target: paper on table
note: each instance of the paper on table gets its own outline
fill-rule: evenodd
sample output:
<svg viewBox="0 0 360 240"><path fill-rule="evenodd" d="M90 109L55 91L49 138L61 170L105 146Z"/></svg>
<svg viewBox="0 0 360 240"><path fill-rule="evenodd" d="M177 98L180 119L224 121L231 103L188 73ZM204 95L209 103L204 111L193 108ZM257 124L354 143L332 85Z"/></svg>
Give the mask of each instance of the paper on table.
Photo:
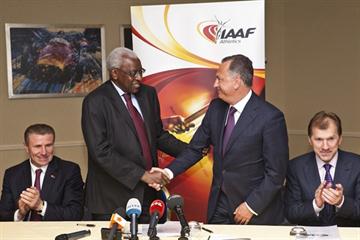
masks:
<svg viewBox="0 0 360 240"><path fill-rule="evenodd" d="M304 226L305 229L308 235L306 236L301 236L295 238L297 239L302 239L321 240L340 240L340 236L339 234L338 227L335 225L331 226L308 226Z"/></svg>

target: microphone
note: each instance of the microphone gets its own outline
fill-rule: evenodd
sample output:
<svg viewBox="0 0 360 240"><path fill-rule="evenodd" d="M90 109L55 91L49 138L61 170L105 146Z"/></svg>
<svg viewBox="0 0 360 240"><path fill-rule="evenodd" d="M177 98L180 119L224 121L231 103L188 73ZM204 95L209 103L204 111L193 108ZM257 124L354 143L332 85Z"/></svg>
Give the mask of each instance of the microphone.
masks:
<svg viewBox="0 0 360 240"><path fill-rule="evenodd" d="M55 237L55 240L76 240L90 235L91 233L91 231L89 230L81 230L83 231L79 231L71 233L65 234L61 234Z"/></svg>
<svg viewBox="0 0 360 240"><path fill-rule="evenodd" d="M163 215L165 210L165 204L163 201L159 200L154 200L151 204L149 210L150 216L150 221L147 235L151 238L157 237L156 236L156 226L159 220Z"/></svg>
<svg viewBox="0 0 360 240"><path fill-rule="evenodd" d="M183 198L179 195L171 195L167 200L167 204L168 208L174 210L180 223L182 228L181 231L181 236L184 237L189 236L190 234L190 228L184 214L182 207L184 204Z"/></svg>
<svg viewBox="0 0 360 240"><path fill-rule="evenodd" d="M125 228L125 225L126 221L122 216L126 215L125 214L125 212L124 208L120 207L121 208L116 209L112 215L110 220L110 224L109 228L111 229L107 239L110 240L112 240L113 239L115 234L118 229L121 230Z"/></svg>
<svg viewBox="0 0 360 240"><path fill-rule="evenodd" d="M140 216L141 212L141 205L138 199L134 198L132 198L128 200L126 208L126 215L130 217L131 221L130 226L130 231L131 237L130 235L130 240L137 240L138 238L137 234L138 230L137 225L138 225L137 218Z"/></svg>

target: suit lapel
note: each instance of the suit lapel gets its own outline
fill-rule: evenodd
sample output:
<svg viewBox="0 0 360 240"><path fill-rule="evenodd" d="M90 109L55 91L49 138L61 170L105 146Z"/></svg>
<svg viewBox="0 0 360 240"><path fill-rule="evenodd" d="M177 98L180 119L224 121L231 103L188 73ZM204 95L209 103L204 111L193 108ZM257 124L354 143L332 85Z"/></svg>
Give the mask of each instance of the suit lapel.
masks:
<svg viewBox="0 0 360 240"><path fill-rule="evenodd" d="M346 161L346 159L344 159L343 153L340 149L338 152L338 158L335 171L334 181L335 185L336 183L340 183L345 184L350 173L351 167L351 163L350 161Z"/></svg>
<svg viewBox="0 0 360 240"><path fill-rule="evenodd" d="M140 107L141 111L144 121L145 128L147 133L149 144L149 146L152 146L153 143L152 142L151 133L149 125L150 117L150 107L148 104L148 100L146 99L145 88L143 88L135 95Z"/></svg>
<svg viewBox="0 0 360 240"><path fill-rule="evenodd" d="M56 180L58 176L57 177L58 169L58 159L54 156L52 160L49 164L45 174L43 183L41 191L41 197L44 199L49 199L50 197L51 189L52 191L55 187Z"/></svg>
<svg viewBox="0 0 360 240"><path fill-rule="evenodd" d="M106 82L108 90L109 96L111 99L111 104L113 104L115 109L116 109L123 118L124 119L126 123L136 136L137 136L135 126L132 120L127 108L121 97L111 82L111 80L107 81L109 82Z"/></svg>
<svg viewBox="0 0 360 240"><path fill-rule="evenodd" d="M22 169L22 176L24 176L25 181L19 181L19 188L20 192L31 186L32 186L31 172L30 161L31 160L28 160L24 162L24 167Z"/></svg>
<svg viewBox="0 0 360 240"><path fill-rule="evenodd" d="M308 189L310 190L311 194L313 194L315 189L317 189L321 182L318 167L316 161L315 154L313 151L312 153L309 157L306 164L304 164L303 169L299 170L303 172L302 176L303 176L304 181L308 182L305 184L310 187Z"/></svg>
<svg viewBox="0 0 360 240"><path fill-rule="evenodd" d="M246 105L237 122L231 135L229 140L228 145L226 148L225 153L229 150L236 141L236 139L240 137L244 131L248 126L248 125L252 123L257 114L258 102L257 96L253 92L251 96L251 97Z"/></svg>

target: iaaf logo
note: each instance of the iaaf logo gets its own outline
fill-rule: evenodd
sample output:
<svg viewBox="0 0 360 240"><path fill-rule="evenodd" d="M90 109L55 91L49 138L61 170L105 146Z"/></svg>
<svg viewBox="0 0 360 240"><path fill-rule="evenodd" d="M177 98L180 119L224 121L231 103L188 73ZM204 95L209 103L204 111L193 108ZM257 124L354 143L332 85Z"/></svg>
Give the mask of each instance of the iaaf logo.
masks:
<svg viewBox="0 0 360 240"><path fill-rule="evenodd" d="M255 33L256 27L244 28L229 28L225 25L231 20L223 21L218 20L215 16L216 21L212 20L213 21L205 21L198 24L197 29L201 36L210 41L216 44L216 43L220 44L225 43L240 43L241 39L248 38L250 35Z"/></svg>

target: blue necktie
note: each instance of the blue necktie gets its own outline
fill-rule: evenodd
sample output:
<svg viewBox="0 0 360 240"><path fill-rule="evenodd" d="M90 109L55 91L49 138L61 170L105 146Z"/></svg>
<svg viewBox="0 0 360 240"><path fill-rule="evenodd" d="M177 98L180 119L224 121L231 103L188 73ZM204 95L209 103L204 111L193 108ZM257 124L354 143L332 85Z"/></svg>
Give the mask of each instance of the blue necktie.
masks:
<svg viewBox="0 0 360 240"><path fill-rule="evenodd" d="M223 156L225 153L225 151L229 140L232 132L234 128L235 124L235 120L234 115L237 110L233 107L230 107L228 116L227 123L224 130L223 143Z"/></svg>

